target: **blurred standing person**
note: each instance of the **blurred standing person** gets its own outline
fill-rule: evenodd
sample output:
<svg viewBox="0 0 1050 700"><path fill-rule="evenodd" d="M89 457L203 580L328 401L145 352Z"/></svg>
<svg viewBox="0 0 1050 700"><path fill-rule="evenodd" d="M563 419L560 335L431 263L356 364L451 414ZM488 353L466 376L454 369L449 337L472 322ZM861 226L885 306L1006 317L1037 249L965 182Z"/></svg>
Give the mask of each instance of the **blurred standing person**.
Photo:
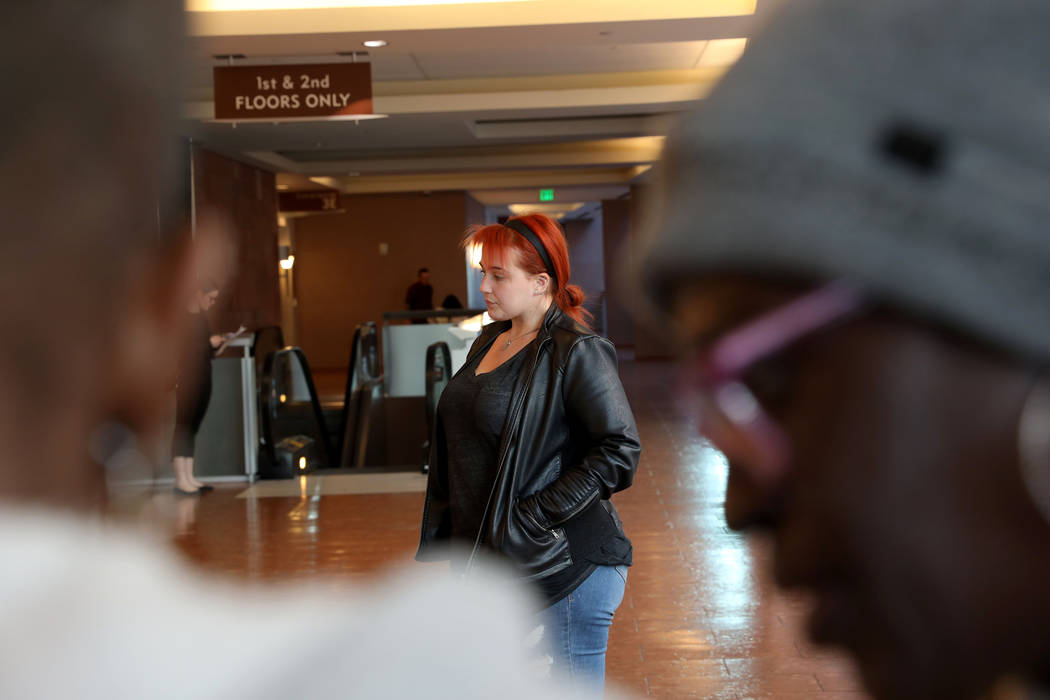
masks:
<svg viewBox="0 0 1050 700"><path fill-rule="evenodd" d="M609 626L624 594L628 566L632 564L632 549L610 497L631 485L641 451L633 416L618 374L615 347L583 324L583 290L571 284L567 244L558 224L546 216L534 214L475 229L464 243L483 247L481 288L492 323L484 327L463 365L441 393L417 560L427 561L452 558L454 568L468 574L486 552L501 555L542 593L546 606L537 616L556 671L597 696L603 691ZM463 553L450 551L452 544L462 545Z"/></svg>
<svg viewBox="0 0 1050 700"><path fill-rule="evenodd" d="M207 281L195 292L187 310L192 319L193 339L185 348L179 363L176 391L176 422L173 436L172 455L176 494L185 496L196 495L214 488L199 481L194 475L195 438L206 413L212 391L211 372L211 362L217 349L224 340L223 336L211 334L206 312L213 307L219 295L219 286L213 282Z"/></svg>
<svg viewBox="0 0 1050 700"><path fill-rule="evenodd" d="M433 310L433 288L430 282L430 272L428 268L424 267L418 270L417 277L417 281L408 287L405 298L405 302L409 310ZM427 319L412 319L412 324L425 324Z"/></svg>
<svg viewBox="0 0 1050 700"><path fill-rule="evenodd" d="M774 537L777 582L814 593L809 632L820 643L842 646L854 656L867 687L882 700L971 700L1011 676L1023 678L1039 698L1050 688L1050 309L1050 46L1050 3L1027 0L887 0L877 3L797 0L751 40L740 62L668 140L650 238L638 253L636 274L653 313L680 330L682 340L698 352L692 372L702 431L729 459L725 520L735 529L770 530Z"/></svg>
<svg viewBox="0 0 1050 700"><path fill-rule="evenodd" d="M457 310L464 309L457 296L453 294L448 294L442 301L437 310ZM435 317L430 320L434 323L452 323L458 320L462 320L463 317L443 316L445 317Z"/></svg>
<svg viewBox="0 0 1050 700"><path fill-rule="evenodd" d="M463 306L458 297L454 294L448 294L443 300L440 308L445 309L462 309Z"/></svg>
<svg viewBox="0 0 1050 700"><path fill-rule="evenodd" d="M201 272L221 276L221 222L203 210L197 213L195 243L175 213L188 211L187 179L178 178L175 131L181 98L185 16L182 2L39 0L0 3L0 57L7 109L0 111L0 208L5 214L5 264L0 280L0 445L0 638L2 698L259 698L426 697L432 699L570 697L528 675L518 645L529 630L523 604L488 577L469 588L399 576L370 587L296 585L278 590L205 578L157 540L102 517L108 474L152 471L150 437L162 433L172 375L184 342L193 338L186 306ZM442 630L438 649L419 630Z"/></svg>

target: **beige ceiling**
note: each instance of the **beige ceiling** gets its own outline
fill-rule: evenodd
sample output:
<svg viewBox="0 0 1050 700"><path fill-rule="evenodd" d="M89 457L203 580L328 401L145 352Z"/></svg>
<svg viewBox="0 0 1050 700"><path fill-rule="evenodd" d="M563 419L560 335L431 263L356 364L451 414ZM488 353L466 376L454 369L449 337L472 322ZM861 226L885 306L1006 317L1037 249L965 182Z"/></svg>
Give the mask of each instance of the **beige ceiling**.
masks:
<svg viewBox="0 0 1050 700"><path fill-rule="evenodd" d="M558 200L577 202L620 194L655 161L675 115L703 97L740 55L748 38L775 0L715 0L629 2L622 0L523 0L431 6L199 11L207 4L242 0L188 0L195 62L184 112L187 131L207 146L277 171L282 190L328 186L347 192L375 192L468 189L483 203L494 205L535 201L540 187L555 187ZM257 64L353 61L349 51L372 63L374 110L387 118L370 120L232 124L212 122L211 68L231 62L214 56L240 54L233 64ZM362 41L379 38L390 42L385 48L364 49ZM296 0L264 0L287 5Z"/></svg>
<svg viewBox="0 0 1050 700"><path fill-rule="evenodd" d="M632 22L703 17L710 18L750 15L755 12L756 0L652 0L648 2L633 0L518 0L463 2L336 2L307 2L288 0L187 0L186 7L190 14L192 31L200 35L221 35L298 34L326 31L353 32L357 31L378 32L413 30L459 29L584 24L599 19L612 22Z"/></svg>

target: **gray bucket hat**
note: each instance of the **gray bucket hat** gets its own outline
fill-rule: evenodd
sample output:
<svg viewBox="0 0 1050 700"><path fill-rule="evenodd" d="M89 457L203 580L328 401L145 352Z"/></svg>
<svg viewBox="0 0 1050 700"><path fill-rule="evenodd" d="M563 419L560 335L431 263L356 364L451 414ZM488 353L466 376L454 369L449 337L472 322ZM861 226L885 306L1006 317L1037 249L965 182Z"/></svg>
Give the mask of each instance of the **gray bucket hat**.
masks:
<svg viewBox="0 0 1050 700"><path fill-rule="evenodd" d="M678 281L721 272L764 272L854 280L880 299L925 314L1023 355L1050 359L1050 2L1043 0L893 0L865 3L836 0L792 0L752 39L745 55L707 99L684 118L669 138L633 274L650 306L661 308Z"/></svg>

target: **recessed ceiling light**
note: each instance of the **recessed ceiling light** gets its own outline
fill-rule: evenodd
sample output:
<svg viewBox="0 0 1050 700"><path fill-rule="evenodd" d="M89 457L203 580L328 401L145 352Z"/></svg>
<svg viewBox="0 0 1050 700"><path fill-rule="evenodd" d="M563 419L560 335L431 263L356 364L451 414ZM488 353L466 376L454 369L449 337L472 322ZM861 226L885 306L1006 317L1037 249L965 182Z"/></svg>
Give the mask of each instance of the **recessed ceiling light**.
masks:
<svg viewBox="0 0 1050 700"><path fill-rule="evenodd" d="M185 7L188 12L206 12L294 10L319 9L392 7L464 4L464 0L185 0ZM470 4L482 4L512 2L520 2L524 0L470 0Z"/></svg>
<svg viewBox="0 0 1050 700"><path fill-rule="evenodd" d="M368 40L363 42L363 46L370 48L379 48L387 46L388 42L384 40Z"/></svg>
<svg viewBox="0 0 1050 700"><path fill-rule="evenodd" d="M541 213L556 218L572 212L584 206L586 202L562 203L553 203L546 202L542 203L517 203L507 205L510 211L515 215L523 215L533 213Z"/></svg>
<svg viewBox="0 0 1050 700"><path fill-rule="evenodd" d="M741 57L745 50L748 42L748 38L733 38L729 39L723 39L709 40L705 46L699 58L695 67L724 67L732 65Z"/></svg>

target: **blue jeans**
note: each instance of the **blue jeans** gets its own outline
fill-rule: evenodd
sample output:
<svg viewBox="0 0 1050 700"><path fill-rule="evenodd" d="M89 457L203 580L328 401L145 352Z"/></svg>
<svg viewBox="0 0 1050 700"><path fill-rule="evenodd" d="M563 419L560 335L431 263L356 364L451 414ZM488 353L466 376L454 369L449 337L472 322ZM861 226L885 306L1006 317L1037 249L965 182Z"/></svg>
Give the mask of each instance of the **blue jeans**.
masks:
<svg viewBox="0 0 1050 700"><path fill-rule="evenodd" d="M552 673L569 679L575 687L593 697L601 697L604 689L605 661L609 632L614 613L621 603L624 595L627 573L627 566L598 566L582 584L562 600L538 613L538 622L545 627L543 638L553 659Z"/></svg>

